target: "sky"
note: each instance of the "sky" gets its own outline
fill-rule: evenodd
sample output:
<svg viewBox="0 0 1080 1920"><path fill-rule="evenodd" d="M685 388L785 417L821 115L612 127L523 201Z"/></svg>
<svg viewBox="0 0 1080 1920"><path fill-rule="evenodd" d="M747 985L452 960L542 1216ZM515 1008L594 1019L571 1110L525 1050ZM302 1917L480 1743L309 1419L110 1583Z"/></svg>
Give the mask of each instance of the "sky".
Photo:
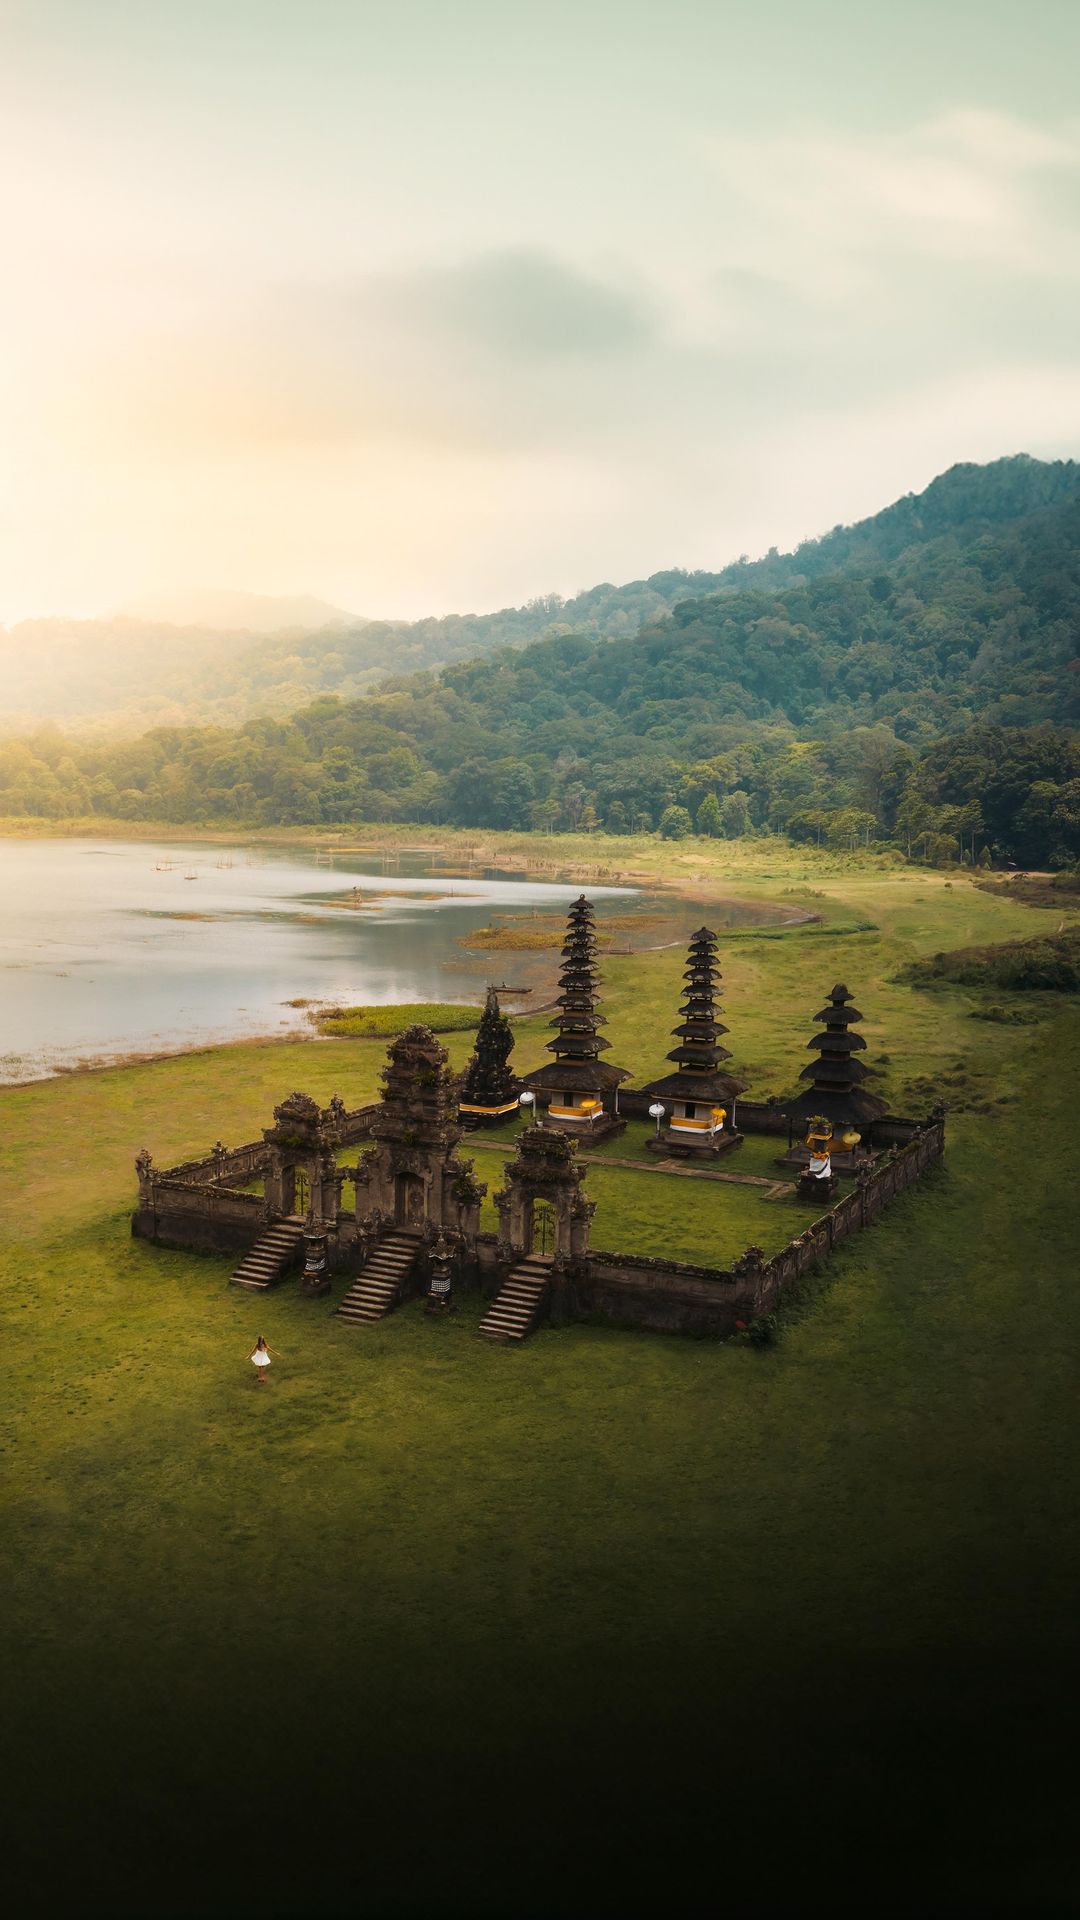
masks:
<svg viewBox="0 0 1080 1920"><path fill-rule="evenodd" d="M1080 454L1080 10L1057 0L904 0L571 0L0 0L0 619L110 612L144 596L205 587L313 594L369 617L479 611L677 566L715 568L872 512L959 460Z"/></svg>

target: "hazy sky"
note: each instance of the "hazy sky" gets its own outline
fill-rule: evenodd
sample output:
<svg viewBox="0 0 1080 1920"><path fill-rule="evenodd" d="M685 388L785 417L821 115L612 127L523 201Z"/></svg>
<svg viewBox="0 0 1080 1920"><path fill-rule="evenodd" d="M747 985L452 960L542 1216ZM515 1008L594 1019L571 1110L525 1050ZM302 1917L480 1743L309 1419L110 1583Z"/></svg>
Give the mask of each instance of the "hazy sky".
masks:
<svg viewBox="0 0 1080 1920"><path fill-rule="evenodd" d="M958 459L1080 453L1080 7L1071 0L955 1L577 0L0 0L0 620L49 611L101 612L149 591L204 586L311 592L371 615L482 609L678 565L712 567L874 510Z"/></svg>

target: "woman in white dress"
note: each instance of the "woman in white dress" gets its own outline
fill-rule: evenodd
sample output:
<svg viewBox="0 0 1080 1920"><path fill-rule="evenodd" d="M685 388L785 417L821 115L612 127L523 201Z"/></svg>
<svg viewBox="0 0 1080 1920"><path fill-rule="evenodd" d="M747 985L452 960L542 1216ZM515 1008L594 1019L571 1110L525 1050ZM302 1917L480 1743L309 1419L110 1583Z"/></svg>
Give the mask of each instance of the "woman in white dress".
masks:
<svg viewBox="0 0 1080 1920"><path fill-rule="evenodd" d="M256 1368L256 1377L257 1383L262 1383L266 1375L266 1370L270 1367L273 1350L269 1349L264 1336L260 1335L249 1357Z"/></svg>

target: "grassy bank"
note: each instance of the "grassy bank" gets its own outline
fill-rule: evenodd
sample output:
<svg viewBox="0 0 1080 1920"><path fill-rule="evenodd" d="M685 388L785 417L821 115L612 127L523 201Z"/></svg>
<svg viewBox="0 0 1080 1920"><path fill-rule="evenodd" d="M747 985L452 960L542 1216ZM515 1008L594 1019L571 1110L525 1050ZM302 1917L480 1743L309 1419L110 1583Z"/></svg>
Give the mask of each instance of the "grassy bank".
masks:
<svg viewBox="0 0 1080 1920"><path fill-rule="evenodd" d="M1034 1028L974 1020L976 989L922 995L896 976L917 955L1029 931L1031 910L935 875L866 867L821 874L823 925L721 946L731 1047L757 1094L791 1087L824 990L839 976L855 990L881 1085L901 1107L922 1083L955 1097L947 1166L841 1255L773 1352L572 1327L506 1352L474 1339L476 1307L434 1324L413 1307L359 1336L290 1286L256 1303L226 1288L228 1267L131 1242L132 1154L143 1143L165 1164L212 1143L253 1138L292 1086L357 1103L375 1093L384 1039L228 1047L2 1094L4 1554L0 1599L13 1665L7 1688L9 1871L23 1912L464 1914L810 1910L981 1914L1064 1909L1066 1788L1054 1762L1075 1638L1070 1548L1078 1491L1073 1433L1080 1217L1072 1168L1080 1018L1053 999ZM683 957L661 953L604 959L612 1059L639 1075L661 1070ZM254 1387L245 1355L260 1331L282 1355L265 1390ZM519 1064L543 1059L544 1021L515 1022ZM746 868L739 885L781 898L796 876ZM670 1180L671 1234L685 1231L692 1181ZM829 934L831 914L866 918L874 932ZM615 1168L596 1167L587 1185L604 1207ZM458 1063L472 1042L461 1032L445 1040Z"/></svg>

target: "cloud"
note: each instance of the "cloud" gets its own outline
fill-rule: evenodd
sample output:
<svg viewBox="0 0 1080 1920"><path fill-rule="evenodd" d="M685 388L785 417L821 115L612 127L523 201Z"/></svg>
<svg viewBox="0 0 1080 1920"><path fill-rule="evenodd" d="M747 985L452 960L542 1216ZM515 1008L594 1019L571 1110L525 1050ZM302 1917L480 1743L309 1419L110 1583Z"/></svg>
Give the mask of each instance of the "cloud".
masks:
<svg viewBox="0 0 1080 1920"><path fill-rule="evenodd" d="M823 290L849 295L853 268L860 279L885 251L928 257L945 255L954 262L986 260L1019 271L1049 271L1060 245L1062 269L1076 272L1075 230L1055 209L1060 180L1080 184L1080 127L1072 123L1050 131L1009 115L964 106L908 128L854 134L811 123L779 132L710 134L701 142L707 169L724 198L731 265L761 270L785 258Z"/></svg>
<svg viewBox="0 0 1080 1920"><path fill-rule="evenodd" d="M617 354L648 342L654 331L654 315L642 295L586 274L546 252L510 249L490 251L447 267L431 267L362 285L355 294L358 312L431 337L438 336L473 355L495 354L508 361Z"/></svg>

